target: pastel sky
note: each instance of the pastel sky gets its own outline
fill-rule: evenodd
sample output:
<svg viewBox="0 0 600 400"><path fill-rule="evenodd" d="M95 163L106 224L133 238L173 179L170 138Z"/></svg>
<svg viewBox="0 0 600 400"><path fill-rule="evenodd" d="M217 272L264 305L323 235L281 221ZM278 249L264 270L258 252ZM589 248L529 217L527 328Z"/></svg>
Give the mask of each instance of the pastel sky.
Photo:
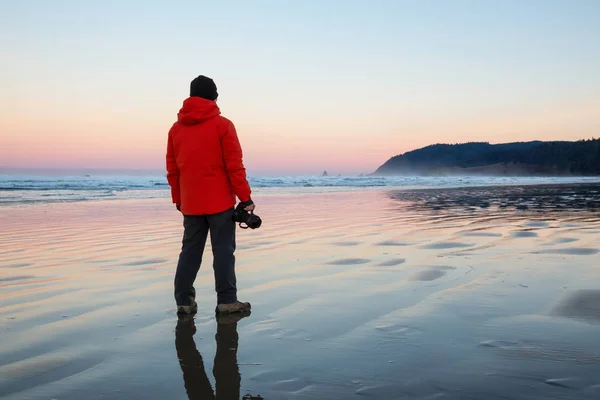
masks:
<svg viewBox="0 0 600 400"><path fill-rule="evenodd" d="M393 155L434 143L454 143L468 141L576 140L600 135L600 0L365 0L239 1L23 0L0 2L0 165L10 167L163 169L167 132L188 92L190 80L201 73L214 78L219 88L221 111L236 124L245 155L245 164L251 174L340 173L371 172Z"/></svg>

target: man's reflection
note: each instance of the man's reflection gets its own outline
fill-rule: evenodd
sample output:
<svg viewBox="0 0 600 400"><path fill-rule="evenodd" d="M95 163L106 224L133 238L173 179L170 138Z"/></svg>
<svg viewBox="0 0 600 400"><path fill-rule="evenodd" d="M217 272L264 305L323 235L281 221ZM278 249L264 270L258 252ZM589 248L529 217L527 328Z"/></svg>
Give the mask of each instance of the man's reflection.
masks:
<svg viewBox="0 0 600 400"><path fill-rule="evenodd" d="M191 316L180 316L176 328L176 349L183 375L185 388L190 400L203 400L207 399L224 400L240 400L240 386L241 378L237 361L237 349L238 343L237 322L242 318L247 317L249 313L241 314L224 316L217 319L217 332L215 337L217 346L214 362L213 373L216 383L216 393L214 393L206 373L202 357L198 351L193 336L196 331L194 320Z"/></svg>

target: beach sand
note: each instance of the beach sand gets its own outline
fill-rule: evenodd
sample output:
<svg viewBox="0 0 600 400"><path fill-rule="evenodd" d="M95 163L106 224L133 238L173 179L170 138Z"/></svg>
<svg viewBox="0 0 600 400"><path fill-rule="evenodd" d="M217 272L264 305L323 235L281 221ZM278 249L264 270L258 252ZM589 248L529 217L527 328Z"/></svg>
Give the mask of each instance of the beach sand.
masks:
<svg viewBox="0 0 600 400"><path fill-rule="evenodd" d="M196 285L200 310L193 321L177 320L172 281L181 241L182 219L167 199L123 200L0 207L0 397L8 399L188 399L211 399L216 386L216 399L239 399L248 394L266 399L599 399L600 387L600 185L503 188L356 191L345 193L256 194L257 212L265 221L259 230L238 230L237 273L240 300L252 302L252 315L237 320L216 321L212 258L208 246Z"/></svg>

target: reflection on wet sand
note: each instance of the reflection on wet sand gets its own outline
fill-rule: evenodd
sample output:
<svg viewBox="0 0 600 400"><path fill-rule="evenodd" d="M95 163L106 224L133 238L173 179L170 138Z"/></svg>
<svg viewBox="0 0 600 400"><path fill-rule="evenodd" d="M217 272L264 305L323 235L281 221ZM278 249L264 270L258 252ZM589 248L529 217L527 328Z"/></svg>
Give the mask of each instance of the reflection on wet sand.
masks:
<svg viewBox="0 0 600 400"><path fill-rule="evenodd" d="M217 348L214 360L213 375L215 379L215 390L214 392L205 370L203 359L197 348L193 337L196 332L195 322L193 316L179 316L175 331L176 335L176 349L183 376L185 389L190 400L202 400L206 399L225 400L240 400L240 386L241 378L237 361L238 338L237 324L240 319L248 317L250 313L225 316L217 319L217 331L215 336ZM245 394L244 399L261 399L261 397L254 397Z"/></svg>
<svg viewBox="0 0 600 400"><path fill-rule="evenodd" d="M456 188L406 190L390 192L390 197L394 200L411 203L409 208L427 212L444 210L451 211L474 211L484 209L497 209L543 211L566 211L583 210L600 211L600 184L596 183L588 184L546 185Z"/></svg>
<svg viewBox="0 0 600 400"><path fill-rule="evenodd" d="M0 398L42 400L199 399L252 399L249 393L271 399L306 400L372 398L376 399L600 399L600 271L597 266L600 248L599 184L545 187L391 190L265 197L261 202L267 224L258 231L240 233L239 270L240 296L253 303L253 316L230 326L214 319L214 281L209 259L199 271L197 291L200 310L193 321L177 323L176 344L180 362L174 357L172 280L180 234L180 217L162 200L43 205L22 209L1 209L0 256ZM214 328L217 350L213 363Z"/></svg>

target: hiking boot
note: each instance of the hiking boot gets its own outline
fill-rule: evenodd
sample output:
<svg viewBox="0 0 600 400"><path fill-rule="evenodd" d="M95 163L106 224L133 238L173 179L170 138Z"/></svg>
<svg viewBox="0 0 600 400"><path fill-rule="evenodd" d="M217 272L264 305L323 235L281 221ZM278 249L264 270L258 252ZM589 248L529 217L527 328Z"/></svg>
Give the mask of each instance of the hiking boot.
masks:
<svg viewBox="0 0 600 400"><path fill-rule="evenodd" d="M181 314L186 315L195 314L197 311L197 304L194 298L190 296L190 305L186 305L178 306L177 309L177 314Z"/></svg>
<svg viewBox="0 0 600 400"><path fill-rule="evenodd" d="M228 314L241 312L250 311L251 307L250 303L246 302L241 302L237 301L233 303L222 304L217 305L216 310L216 314Z"/></svg>

